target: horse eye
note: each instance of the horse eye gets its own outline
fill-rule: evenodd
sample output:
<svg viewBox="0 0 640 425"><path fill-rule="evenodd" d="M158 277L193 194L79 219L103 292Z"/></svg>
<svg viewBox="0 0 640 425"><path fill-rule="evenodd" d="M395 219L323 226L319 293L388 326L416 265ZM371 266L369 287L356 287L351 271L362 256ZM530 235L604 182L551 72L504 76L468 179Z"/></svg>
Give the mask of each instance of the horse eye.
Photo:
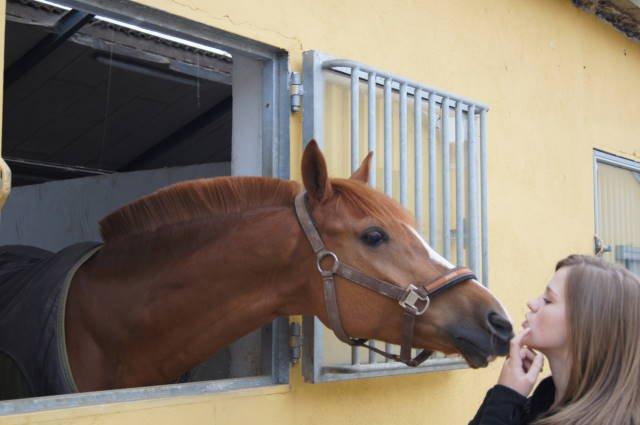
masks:
<svg viewBox="0 0 640 425"><path fill-rule="evenodd" d="M384 242L386 242L389 238L385 231L379 228L371 228L364 231L360 238L366 245L374 247L379 245Z"/></svg>

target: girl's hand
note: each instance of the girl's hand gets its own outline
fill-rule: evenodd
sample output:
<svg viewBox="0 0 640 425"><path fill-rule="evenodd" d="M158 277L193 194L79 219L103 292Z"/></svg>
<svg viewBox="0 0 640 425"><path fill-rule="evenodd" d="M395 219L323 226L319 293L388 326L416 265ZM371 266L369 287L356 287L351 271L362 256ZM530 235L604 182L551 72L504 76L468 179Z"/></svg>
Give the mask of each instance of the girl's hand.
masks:
<svg viewBox="0 0 640 425"><path fill-rule="evenodd" d="M543 355L539 353L535 353L522 345L522 340L530 331L530 329L526 329L511 339L510 346L510 353L503 366L498 383L499 384L510 388L526 397L532 390L542 369L543 363Z"/></svg>
<svg viewBox="0 0 640 425"><path fill-rule="evenodd" d="M522 347L520 350L520 355L523 361L523 371L528 372L535 359L536 352L526 347ZM541 370L541 372L544 368L544 366Z"/></svg>

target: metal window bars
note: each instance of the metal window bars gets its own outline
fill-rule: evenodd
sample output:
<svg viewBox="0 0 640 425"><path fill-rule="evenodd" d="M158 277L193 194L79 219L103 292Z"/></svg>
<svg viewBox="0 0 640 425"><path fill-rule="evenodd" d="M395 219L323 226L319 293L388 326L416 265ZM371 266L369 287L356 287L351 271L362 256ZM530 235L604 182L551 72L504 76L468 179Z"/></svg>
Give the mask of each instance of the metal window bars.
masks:
<svg viewBox="0 0 640 425"><path fill-rule="evenodd" d="M488 284L487 156L486 105L348 60L334 60L316 52L305 52L305 90L304 141L315 138L321 143L324 132L324 73L330 72L350 79L350 163L352 172L359 167L361 143L374 153L370 183L375 186L378 182L376 171L378 163L383 166L382 188L387 195L397 197L403 206L413 210L419 232L428 226L427 241L446 258L454 261L459 265L466 265L481 275L484 284ZM305 325L305 335L313 334L313 349L313 362L305 376L313 382L344 379L356 377L387 375L393 369L410 370L404 366L388 361L377 363L375 353L369 352L368 363L361 363L358 348L352 348L350 365L322 365L322 326L315 318L315 326ZM382 100L382 156L378 156L378 100ZM413 103L413 146L410 146L409 107ZM366 145L360 134L361 119L366 118L367 134ZM398 192L394 194L394 167L397 163L399 184ZM413 180L410 186L409 153L413 153ZM455 228L452 228L451 212L455 205ZM410 203L409 192L412 185L414 203ZM452 196L452 178L455 179L455 197ZM435 369L428 361L427 366L416 369ZM427 120L427 130L423 131L423 117ZM385 350L390 352L395 348L387 343ZM428 201L425 209L425 182ZM366 95L366 103L361 101L361 95ZM395 162L394 151L400 157ZM456 167L453 176L450 167ZM456 150L450 152L452 144ZM427 159L425 171L424 155Z"/></svg>

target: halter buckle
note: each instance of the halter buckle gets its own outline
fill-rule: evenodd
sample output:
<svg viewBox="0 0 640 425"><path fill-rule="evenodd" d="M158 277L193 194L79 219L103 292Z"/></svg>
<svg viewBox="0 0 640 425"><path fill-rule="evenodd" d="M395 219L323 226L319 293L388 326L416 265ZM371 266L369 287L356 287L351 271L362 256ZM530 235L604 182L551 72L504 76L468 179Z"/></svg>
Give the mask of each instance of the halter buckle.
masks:
<svg viewBox="0 0 640 425"><path fill-rule="evenodd" d="M430 299L428 295L423 295L419 292L419 288L412 284L410 284L406 289L402 297L398 302L403 308L413 314L418 316L423 314L430 306ZM421 308L417 306L418 301L425 304Z"/></svg>
<svg viewBox="0 0 640 425"><path fill-rule="evenodd" d="M322 276L330 276L336 273L340 264L339 260L337 256L334 252L324 249L317 253L317 258L316 265L318 270ZM327 269L323 269L321 262L325 257L330 257L333 261L331 268Z"/></svg>

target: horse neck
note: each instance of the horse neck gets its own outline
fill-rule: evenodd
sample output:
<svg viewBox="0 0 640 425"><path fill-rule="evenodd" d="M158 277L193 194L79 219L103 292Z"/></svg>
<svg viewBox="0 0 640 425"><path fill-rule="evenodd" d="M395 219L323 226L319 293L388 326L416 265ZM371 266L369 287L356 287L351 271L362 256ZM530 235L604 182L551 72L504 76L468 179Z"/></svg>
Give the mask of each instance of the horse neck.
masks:
<svg viewBox="0 0 640 425"><path fill-rule="evenodd" d="M92 317L84 322L96 324L97 329L88 330L100 342L103 359L119 359L107 388L167 383L206 359L223 347L281 315L311 314L307 281L309 273L301 268L313 266L308 260L303 261L299 256L310 251L291 208L274 207L246 212L214 221L198 222L176 228L149 239L143 238L106 244L101 252L79 272L80 285L74 280L70 302L76 300L76 304L100 306L92 311L83 311Z"/></svg>

